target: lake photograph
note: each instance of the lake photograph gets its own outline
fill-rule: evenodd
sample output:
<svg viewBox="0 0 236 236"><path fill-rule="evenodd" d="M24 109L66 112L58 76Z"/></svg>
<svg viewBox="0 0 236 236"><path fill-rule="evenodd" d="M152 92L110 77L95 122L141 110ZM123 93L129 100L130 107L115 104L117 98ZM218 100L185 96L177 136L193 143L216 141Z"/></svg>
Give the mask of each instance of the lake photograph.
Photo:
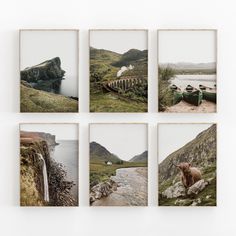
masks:
<svg viewBox="0 0 236 236"><path fill-rule="evenodd" d="M158 112L181 113L215 113L217 105L217 59L216 52L217 30L158 30Z"/></svg>
<svg viewBox="0 0 236 236"><path fill-rule="evenodd" d="M90 112L147 112L148 104L148 30L90 30L89 34L90 44Z"/></svg>
<svg viewBox="0 0 236 236"><path fill-rule="evenodd" d="M20 124L20 206L78 206L79 201L78 196L78 125L73 123L61 124L36 124Z"/></svg>
<svg viewBox="0 0 236 236"><path fill-rule="evenodd" d="M147 124L141 123L132 124L124 123L120 124L118 123L90 124L90 197L89 195L90 206L147 206L148 202L148 161Z"/></svg>
<svg viewBox="0 0 236 236"><path fill-rule="evenodd" d="M78 112L78 102L79 98L78 89L78 30L20 30L20 108L21 112Z"/></svg>

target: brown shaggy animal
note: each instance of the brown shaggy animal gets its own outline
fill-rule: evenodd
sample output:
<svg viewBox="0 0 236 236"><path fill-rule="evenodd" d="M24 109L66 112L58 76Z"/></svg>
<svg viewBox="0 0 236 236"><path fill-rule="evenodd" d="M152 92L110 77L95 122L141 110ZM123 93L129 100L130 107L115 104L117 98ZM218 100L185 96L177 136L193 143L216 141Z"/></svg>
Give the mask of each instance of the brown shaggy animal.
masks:
<svg viewBox="0 0 236 236"><path fill-rule="evenodd" d="M186 189L190 187L197 182L202 179L201 173L199 169L195 167L192 167L190 163L186 162L184 162L177 165L176 165L173 163L174 166L178 167L181 171L181 180Z"/></svg>

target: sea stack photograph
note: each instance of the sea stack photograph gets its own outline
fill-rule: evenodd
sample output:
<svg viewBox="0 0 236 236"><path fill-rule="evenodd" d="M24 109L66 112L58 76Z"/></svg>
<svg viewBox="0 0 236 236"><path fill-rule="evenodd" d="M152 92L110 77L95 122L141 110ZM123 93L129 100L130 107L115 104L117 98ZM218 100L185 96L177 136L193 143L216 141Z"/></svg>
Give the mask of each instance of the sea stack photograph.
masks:
<svg viewBox="0 0 236 236"><path fill-rule="evenodd" d="M158 30L158 112L181 113L215 113L217 110L217 30L173 30Z"/></svg>
<svg viewBox="0 0 236 236"><path fill-rule="evenodd" d="M148 202L148 133L148 128L147 124L141 123L111 123L97 124L90 124L90 194L89 198L90 202L90 206L147 206Z"/></svg>
<svg viewBox="0 0 236 236"><path fill-rule="evenodd" d="M38 113L44 112L49 113L61 113L65 112L73 113L78 112L78 100L79 102L78 86L78 30L20 30L20 111L29 113L33 112Z"/></svg>
<svg viewBox="0 0 236 236"><path fill-rule="evenodd" d="M195 123L190 124L186 123L176 124L158 124L158 182L159 180L158 199L159 206L217 206L217 125L212 123Z"/></svg>
<svg viewBox="0 0 236 236"><path fill-rule="evenodd" d="M90 38L90 112L147 112L148 106L148 30L90 30L89 36Z"/></svg>
<svg viewBox="0 0 236 236"><path fill-rule="evenodd" d="M78 198L78 125L73 123L69 124L58 124L52 123L37 124L30 123L32 124L20 124L20 206L78 206L79 199Z"/></svg>

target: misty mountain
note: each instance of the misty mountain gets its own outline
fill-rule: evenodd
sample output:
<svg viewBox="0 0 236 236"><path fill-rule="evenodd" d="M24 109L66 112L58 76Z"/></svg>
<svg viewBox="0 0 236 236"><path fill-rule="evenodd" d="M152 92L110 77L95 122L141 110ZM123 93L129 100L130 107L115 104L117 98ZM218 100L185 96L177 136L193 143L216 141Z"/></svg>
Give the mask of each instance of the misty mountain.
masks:
<svg viewBox="0 0 236 236"><path fill-rule="evenodd" d="M144 152L140 154L135 156L128 161L130 162L147 162L148 156L148 151L144 151Z"/></svg>
<svg viewBox="0 0 236 236"><path fill-rule="evenodd" d="M107 149L98 143L94 142L91 142L90 145L90 161L101 162L110 161L114 163L115 163L122 160L114 154L110 153Z"/></svg>
<svg viewBox="0 0 236 236"><path fill-rule="evenodd" d="M174 69L179 70L194 70L199 69L197 70L204 69L202 70L210 69L208 70L216 69L216 64L215 62L205 63L190 63L184 62L180 62L178 63L160 63L159 65L162 67L166 67L168 66Z"/></svg>

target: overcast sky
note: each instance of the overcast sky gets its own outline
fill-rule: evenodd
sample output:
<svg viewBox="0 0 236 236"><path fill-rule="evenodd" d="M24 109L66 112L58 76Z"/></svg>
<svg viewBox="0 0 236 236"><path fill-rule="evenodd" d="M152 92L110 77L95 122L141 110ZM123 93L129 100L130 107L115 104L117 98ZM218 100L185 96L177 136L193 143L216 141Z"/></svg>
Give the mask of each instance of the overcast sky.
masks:
<svg viewBox="0 0 236 236"><path fill-rule="evenodd" d="M159 31L158 38L159 42L158 49L158 57L159 63L171 63L184 62L201 63L216 62L216 32L212 30L210 31L190 31L192 30L184 31L172 31L170 30L166 31L162 30L164 31Z"/></svg>
<svg viewBox="0 0 236 236"><path fill-rule="evenodd" d="M77 76L78 62L78 44L77 31L73 31L51 30L39 30L33 31L29 30L27 31L21 31L21 41L20 50L21 48L20 57L20 69L22 70L28 67L36 65L41 63L44 61L51 59L55 57L60 57L61 61L61 68L66 71L65 77L67 82L68 80L74 89L78 90L77 88L78 80Z"/></svg>
<svg viewBox="0 0 236 236"><path fill-rule="evenodd" d="M147 31L143 30L91 30L90 33L90 46L91 46L98 49L104 49L123 54L124 53L131 49L135 49L144 50L148 48L148 43L147 38L148 36Z"/></svg>
<svg viewBox="0 0 236 236"><path fill-rule="evenodd" d="M20 126L20 130L25 131L42 132L49 133L53 135L56 135L56 140L77 140L78 138L78 132L79 132L77 124L21 124Z"/></svg>
<svg viewBox="0 0 236 236"><path fill-rule="evenodd" d="M90 124L90 142L94 141L104 146L107 150L116 155L123 160L129 160L136 155L140 154L147 150L147 124Z"/></svg>
<svg viewBox="0 0 236 236"><path fill-rule="evenodd" d="M170 154L182 147L190 141L192 140L201 132L213 125L211 124L160 124L158 127L158 155L159 153L158 162L160 163Z"/></svg>

